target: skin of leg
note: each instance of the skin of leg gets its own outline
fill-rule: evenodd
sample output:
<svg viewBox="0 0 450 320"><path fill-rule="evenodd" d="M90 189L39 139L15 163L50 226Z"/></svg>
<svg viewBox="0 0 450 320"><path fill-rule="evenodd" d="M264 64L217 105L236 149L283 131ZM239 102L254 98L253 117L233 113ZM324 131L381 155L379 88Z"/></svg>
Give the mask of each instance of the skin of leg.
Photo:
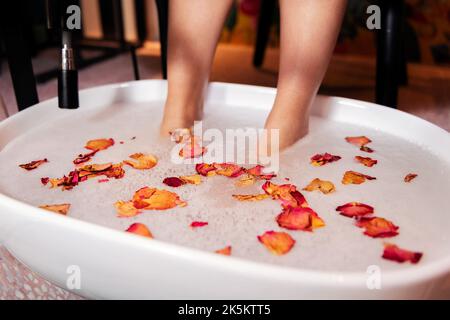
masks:
<svg viewBox="0 0 450 320"><path fill-rule="evenodd" d="M175 129L182 128L190 128L194 121L201 118L205 90L207 86L216 46L227 14L232 4L232 0L169 0L168 53L168 93L162 123L160 129L162 135L166 135Z"/></svg>
<svg viewBox="0 0 450 320"><path fill-rule="evenodd" d="M307 134L309 122L309 111L327 69L336 41L340 28L347 1L343 0L280 0L281 29L280 60L277 93L273 108L266 121L265 129L280 129L280 139L279 148L283 149L289 146Z"/></svg>

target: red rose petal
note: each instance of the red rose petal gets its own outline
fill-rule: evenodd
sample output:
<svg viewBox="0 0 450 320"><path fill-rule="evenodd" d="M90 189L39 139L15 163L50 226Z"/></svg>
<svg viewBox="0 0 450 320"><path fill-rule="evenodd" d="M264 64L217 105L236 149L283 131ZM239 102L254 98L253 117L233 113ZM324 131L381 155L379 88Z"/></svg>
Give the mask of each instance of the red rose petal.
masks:
<svg viewBox="0 0 450 320"><path fill-rule="evenodd" d="M177 177L168 177L163 180L163 183L171 187L179 187L185 184L185 182L181 179Z"/></svg>
<svg viewBox="0 0 450 320"><path fill-rule="evenodd" d="M395 261L401 263L408 261L414 264L418 263L422 257L424 253L418 252L414 252L407 250L399 248L396 244L385 243L382 258L389 260Z"/></svg>
<svg viewBox="0 0 450 320"><path fill-rule="evenodd" d="M47 185L48 181L49 183L50 178L48 177L43 177L42 179L41 177L41 182L43 185Z"/></svg>
<svg viewBox="0 0 450 320"><path fill-rule="evenodd" d="M200 163L201 164L196 164L196 170L200 175L207 176L211 176L215 174L216 167L212 164Z"/></svg>
<svg viewBox="0 0 450 320"><path fill-rule="evenodd" d="M373 159L369 157L367 157L355 156L355 160L360 163L367 167L371 167L377 164L377 160Z"/></svg>
<svg viewBox="0 0 450 320"><path fill-rule="evenodd" d="M404 182L408 183L417 177L419 175L412 173L407 174L404 178Z"/></svg>
<svg viewBox="0 0 450 320"><path fill-rule="evenodd" d="M232 252L232 247L230 246L228 246L222 249L216 250L215 253L224 255L229 256L230 256Z"/></svg>
<svg viewBox="0 0 450 320"><path fill-rule="evenodd" d="M288 234L284 232L266 231L263 235L257 236L258 240L273 254L278 255L283 255L289 252L295 244L295 240Z"/></svg>
<svg viewBox="0 0 450 320"><path fill-rule="evenodd" d="M395 225L390 221L386 219L378 217L362 217L356 221L356 226L361 228L365 228L364 234L374 238L378 238L393 237L399 234L397 231L399 227Z"/></svg>
<svg viewBox="0 0 450 320"><path fill-rule="evenodd" d="M197 221L193 221L190 225L190 227L194 228L201 227L208 225L208 222Z"/></svg>
<svg viewBox="0 0 450 320"><path fill-rule="evenodd" d="M327 153L323 153L325 154L317 154L310 158L312 166L322 166L328 163L334 162L340 160L341 158L340 156L334 155Z"/></svg>
<svg viewBox="0 0 450 320"><path fill-rule="evenodd" d="M79 154L77 158L74 160L73 161L74 164L80 164L88 161L100 150L92 150L94 151L84 154Z"/></svg>
<svg viewBox="0 0 450 320"><path fill-rule="evenodd" d="M128 232L133 233L138 235L150 238L153 238L153 236L149 229L148 230L147 226L141 223L133 223L133 224L129 226L129 228L125 231Z"/></svg>
<svg viewBox="0 0 450 320"><path fill-rule="evenodd" d="M44 163L48 162L49 161L45 158L46 159L32 161L28 163L24 164L21 164L18 166L28 171L33 170L37 168Z"/></svg>
<svg viewBox="0 0 450 320"><path fill-rule="evenodd" d="M294 230L313 231L313 229L321 227L325 225L323 221L317 214L317 213L310 208L297 207L295 208L287 208L282 211L278 216L276 220L279 226L290 230Z"/></svg>
<svg viewBox="0 0 450 320"><path fill-rule="evenodd" d="M270 180L277 176L273 173L263 173L264 167L265 166L257 165L256 166L246 170L247 174L257 177L264 180Z"/></svg>
<svg viewBox="0 0 450 320"><path fill-rule="evenodd" d="M360 217L374 213L374 208L368 205L362 203L356 202L351 202L337 207L335 211L339 211L341 215L348 217Z"/></svg>

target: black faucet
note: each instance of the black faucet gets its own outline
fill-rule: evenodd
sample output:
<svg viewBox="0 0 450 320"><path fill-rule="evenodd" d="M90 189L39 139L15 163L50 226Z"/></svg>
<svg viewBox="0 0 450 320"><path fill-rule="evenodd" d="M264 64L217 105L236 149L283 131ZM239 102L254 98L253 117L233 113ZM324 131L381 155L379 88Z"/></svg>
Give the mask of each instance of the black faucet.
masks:
<svg viewBox="0 0 450 320"><path fill-rule="evenodd" d="M75 61L74 50L72 41L73 31L67 28L65 19L67 7L72 4L70 0L46 0L47 28L54 29L61 34L61 66L58 78L58 104L59 108L68 109L75 109L79 107L78 88L78 72L76 68Z"/></svg>

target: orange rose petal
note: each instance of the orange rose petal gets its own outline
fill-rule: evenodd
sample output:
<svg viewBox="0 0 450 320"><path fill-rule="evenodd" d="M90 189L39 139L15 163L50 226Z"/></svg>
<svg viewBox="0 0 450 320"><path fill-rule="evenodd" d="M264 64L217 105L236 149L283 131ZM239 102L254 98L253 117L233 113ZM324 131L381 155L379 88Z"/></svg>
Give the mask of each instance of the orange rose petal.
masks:
<svg viewBox="0 0 450 320"><path fill-rule="evenodd" d="M273 199L282 201L282 207L295 207L300 206L304 207L308 205L303 195L298 191L297 191L295 186L290 184L277 185L269 181L267 181L262 187L266 194L270 195Z"/></svg>
<svg viewBox="0 0 450 320"><path fill-rule="evenodd" d="M365 146L361 146L360 149L360 150L364 152L372 153L375 151L369 147Z"/></svg>
<svg viewBox="0 0 450 320"><path fill-rule="evenodd" d="M201 164L196 164L196 172L203 176L210 176L215 175L216 168L213 164L199 163Z"/></svg>
<svg viewBox="0 0 450 320"><path fill-rule="evenodd" d="M64 204L46 205L39 206L39 208L54 212L64 215L67 215L71 205L66 203Z"/></svg>
<svg viewBox="0 0 450 320"><path fill-rule="evenodd" d="M193 174L195 175L181 176L180 175L180 179L185 183L190 184L197 185L201 184L202 180L201 176L197 174Z"/></svg>
<svg viewBox="0 0 450 320"><path fill-rule="evenodd" d="M91 160L91 158L100 150L92 150L94 151L84 154L79 154L78 156L74 161L73 159L73 163L77 165Z"/></svg>
<svg viewBox="0 0 450 320"><path fill-rule="evenodd" d="M397 231L399 227L395 225L390 221L386 219L378 217L361 217L356 222L356 226L361 228L365 228L364 234L374 238L378 238L393 237L399 234Z"/></svg>
<svg viewBox="0 0 450 320"><path fill-rule="evenodd" d="M258 201L263 200L269 197L269 195L265 194L256 194L254 195L232 195L232 197L240 201Z"/></svg>
<svg viewBox="0 0 450 320"><path fill-rule="evenodd" d="M266 231L263 235L257 236L258 240L274 255L283 255L289 252L295 244L295 240L288 234L284 232Z"/></svg>
<svg viewBox="0 0 450 320"><path fill-rule="evenodd" d="M322 166L328 163L334 162L340 160L341 158L340 156L334 155L327 153L323 153L325 154L317 154L310 158L312 166Z"/></svg>
<svg viewBox="0 0 450 320"><path fill-rule="evenodd" d="M229 256L230 256L232 252L232 247L230 246L228 246L222 249L216 250L215 253L224 255Z"/></svg>
<svg viewBox="0 0 450 320"><path fill-rule="evenodd" d="M235 185L238 187L244 187L253 185L256 181L256 177L252 175L247 175L249 174L242 176L240 179L235 182Z"/></svg>
<svg viewBox="0 0 450 320"><path fill-rule="evenodd" d="M197 137L192 136L190 140L186 143L180 151L179 156L186 159L192 158L196 158L202 156L205 152L206 154L207 148L205 147L201 147L203 146L196 141L200 139L195 138Z"/></svg>
<svg viewBox="0 0 450 320"><path fill-rule="evenodd" d="M414 264L418 263L422 257L424 253L418 252L414 252L407 250L399 248L396 244L385 243L382 258L389 260L395 261L401 263L408 261Z"/></svg>
<svg viewBox="0 0 450 320"><path fill-rule="evenodd" d="M45 158L46 159L32 161L28 163L24 164L21 164L18 166L28 171L33 170L37 168L44 163L48 162L49 161Z"/></svg>
<svg viewBox="0 0 450 320"><path fill-rule="evenodd" d="M245 171L242 167L232 163L214 163L214 167L216 168L216 174L232 178L238 177L243 174L245 173Z"/></svg>
<svg viewBox="0 0 450 320"><path fill-rule="evenodd" d="M104 164L96 164L86 165L80 168L80 172L96 173L108 170L108 169L112 168L113 164L111 163L106 163Z"/></svg>
<svg viewBox="0 0 450 320"><path fill-rule="evenodd" d="M108 148L113 145L114 145L114 140L110 138L111 139L101 139L89 140L86 144L85 148L91 150L104 150Z"/></svg>
<svg viewBox="0 0 450 320"><path fill-rule="evenodd" d="M140 170L144 170L153 168L157 163L158 161L156 157L150 154L136 153L129 156L129 157L137 161L127 160L122 161L126 164L131 166L136 169Z"/></svg>
<svg viewBox="0 0 450 320"><path fill-rule="evenodd" d="M342 184L346 184L344 185L351 184L361 184L365 182L367 178L367 180L374 180L377 178L367 175L358 172L350 171L346 171L344 175L342 180Z"/></svg>
<svg viewBox="0 0 450 320"><path fill-rule="evenodd" d="M153 236L151 232L147 227L147 226L141 223L132 223L134 224L130 225L126 232L134 233L135 234L149 238L153 239Z"/></svg>
<svg viewBox="0 0 450 320"><path fill-rule="evenodd" d="M286 208L278 215L276 220L279 226L290 230L294 230L313 231L313 229L321 227L325 225L323 221L317 214L317 213L310 208L296 207L294 208Z"/></svg>
<svg viewBox="0 0 450 320"><path fill-rule="evenodd" d="M119 217L132 217L137 215L141 212L134 205L132 201L125 202L123 201L117 201L114 205L116 208Z"/></svg>
<svg viewBox="0 0 450 320"><path fill-rule="evenodd" d="M360 163L367 167L371 167L377 164L377 160L373 159L369 157L367 157L355 156L355 160Z"/></svg>
<svg viewBox="0 0 450 320"><path fill-rule="evenodd" d="M166 190L161 190L154 188L145 187L140 189L135 193L131 202L134 207L138 209L153 210L164 210L180 206L182 207L187 205L187 203L181 200L177 194Z"/></svg>
<svg viewBox="0 0 450 320"><path fill-rule="evenodd" d="M194 228L207 226L208 224L208 222L197 221L193 221L190 225L190 227Z"/></svg>
<svg viewBox="0 0 450 320"><path fill-rule="evenodd" d="M372 142L370 139L365 136L356 136L354 137L346 137L345 140L349 143L354 145L358 147L364 146L369 143Z"/></svg>
<svg viewBox="0 0 450 320"><path fill-rule="evenodd" d="M348 217L360 217L368 215L374 213L374 208L368 205L362 203L356 202L350 202L336 208L336 211L340 212L341 215Z"/></svg>
<svg viewBox="0 0 450 320"><path fill-rule="evenodd" d="M404 178L404 182L408 183L417 177L419 175L412 173L407 174Z"/></svg>
<svg viewBox="0 0 450 320"><path fill-rule="evenodd" d="M260 179L269 180L277 176L273 173L263 173L264 167L265 166L257 165L256 166L249 169L246 169L247 174L258 178Z"/></svg>
<svg viewBox="0 0 450 320"><path fill-rule="evenodd" d="M326 194L331 193L335 191L335 187L333 183L329 181L319 180L321 179L316 178L310 182L308 186L307 186L302 190L309 191L313 191L317 190L323 192L321 193Z"/></svg>

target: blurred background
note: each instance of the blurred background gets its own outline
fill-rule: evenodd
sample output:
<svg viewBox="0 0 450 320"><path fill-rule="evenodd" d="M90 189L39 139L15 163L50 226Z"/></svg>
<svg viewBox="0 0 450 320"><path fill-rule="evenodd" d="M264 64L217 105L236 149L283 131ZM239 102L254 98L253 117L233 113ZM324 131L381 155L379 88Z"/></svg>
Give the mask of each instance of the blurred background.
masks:
<svg viewBox="0 0 450 320"><path fill-rule="evenodd" d="M396 51L398 70L390 72L389 57L392 53L385 38L380 40L376 30L367 30L367 7L378 1L350 0L333 58L320 91L321 94L341 96L385 104L416 115L432 122L450 131L450 0L402 0L402 9L392 8L392 13L401 23L401 34L390 42L398 45ZM168 1L142 0L78 0L82 15L82 31L77 37L80 89L110 83L134 80L137 72L133 67L133 54L137 55L137 69L140 79L163 79L160 41L164 35L160 31L165 26L161 18ZM279 20L276 0L236 0L225 23L210 80L268 86L276 86L279 51ZM40 101L57 96L56 72L60 63L60 37L46 27L45 0L15 0L20 6L20 12L2 10L9 15L14 14L20 26L31 60L37 95ZM7 41L4 31L0 36L0 105L0 120L24 107L17 99L8 62ZM398 85L398 92L391 93L390 88ZM19 96L34 96L22 91ZM392 83L392 74L398 78Z"/></svg>

